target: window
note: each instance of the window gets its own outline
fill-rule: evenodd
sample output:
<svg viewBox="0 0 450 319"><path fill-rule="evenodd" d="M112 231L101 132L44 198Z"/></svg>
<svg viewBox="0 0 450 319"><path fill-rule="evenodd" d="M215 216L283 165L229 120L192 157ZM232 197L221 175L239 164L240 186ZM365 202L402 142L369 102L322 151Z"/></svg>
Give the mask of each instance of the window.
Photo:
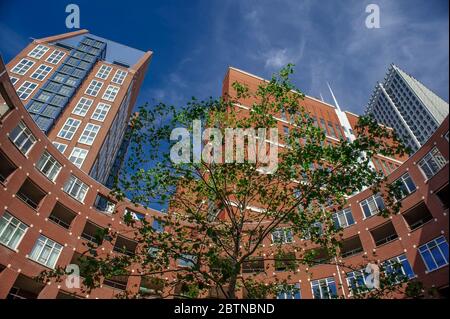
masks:
<svg viewBox="0 0 450 319"><path fill-rule="evenodd" d="M111 106L111 105L103 103L99 103L96 108L93 114L92 113L91 119L97 120L98 121L103 122L107 115Z"/></svg>
<svg viewBox="0 0 450 319"><path fill-rule="evenodd" d="M88 123L85 128L78 141L78 142L89 145L92 145L95 138L101 126L90 123Z"/></svg>
<svg viewBox="0 0 450 319"><path fill-rule="evenodd" d="M197 262L197 257L193 255L185 254L181 254L177 261L179 267L182 267L191 268L195 266Z"/></svg>
<svg viewBox="0 0 450 319"><path fill-rule="evenodd" d="M333 215L333 219L334 225L337 229L341 228L345 228L355 224L355 222L352 215L351 208L346 208L345 210L339 211L334 214Z"/></svg>
<svg viewBox="0 0 450 319"><path fill-rule="evenodd" d="M38 84L32 82L26 81L18 88L17 93L20 99L22 100L26 100L31 95L33 91L37 88Z"/></svg>
<svg viewBox="0 0 450 319"><path fill-rule="evenodd" d="M36 141L35 137L32 135L31 131L27 128L23 122L19 122L18 126L11 132L9 136L11 140L21 152L25 155L27 155L29 151L35 143Z"/></svg>
<svg viewBox="0 0 450 319"><path fill-rule="evenodd" d="M152 227L154 231L160 233L164 232L164 223L156 219L155 219L152 224Z"/></svg>
<svg viewBox="0 0 450 319"><path fill-rule="evenodd" d="M7 212L6 211L0 219L0 243L14 250L16 250L18 246L23 238L28 228L28 226Z"/></svg>
<svg viewBox="0 0 450 319"><path fill-rule="evenodd" d="M386 274L390 277L389 279L395 282L400 282L406 279L410 279L415 276L413 271L406 256L407 255L401 255L390 259L383 262L382 265Z"/></svg>
<svg viewBox="0 0 450 319"><path fill-rule="evenodd" d="M337 296L337 290L335 281L333 277L329 277L323 279L315 280L311 282L311 286L314 299L329 299L336 298Z"/></svg>
<svg viewBox="0 0 450 319"><path fill-rule="evenodd" d="M90 84L85 93L92 96L97 96L99 91L103 85L103 82L98 81L96 80L92 80Z"/></svg>
<svg viewBox="0 0 450 319"><path fill-rule="evenodd" d="M49 48L43 45L37 45L33 50L28 53L28 56L33 58L40 59L49 49Z"/></svg>
<svg viewBox="0 0 450 319"><path fill-rule="evenodd" d="M85 116L93 102L93 100L91 99L86 98L82 97L77 104L72 112L74 114L81 116Z"/></svg>
<svg viewBox="0 0 450 319"><path fill-rule="evenodd" d="M350 272L346 274L347 279L346 277L347 284L350 290L352 290L351 293L354 292L358 292L358 290L363 290L363 291L367 289L366 280L366 276L370 275L366 273L364 269L361 270L357 270Z"/></svg>
<svg viewBox="0 0 450 319"><path fill-rule="evenodd" d="M112 69L112 67L106 65L102 65L98 71L96 75L96 77L100 78L104 80L108 77Z"/></svg>
<svg viewBox="0 0 450 319"><path fill-rule="evenodd" d="M31 259L50 268L54 268L55 265L59 257L62 250L62 246L54 241L42 235L41 235L36 242L34 246L30 255L30 259Z"/></svg>
<svg viewBox="0 0 450 319"><path fill-rule="evenodd" d="M434 176L441 168L445 166L446 162L445 158L442 155L439 150L435 147L421 159L418 164L426 179L428 179Z"/></svg>
<svg viewBox="0 0 450 319"><path fill-rule="evenodd" d="M77 200L81 202L83 202L85 197L88 190L88 186L73 175L69 178L69 179L65 184L63 190L68 194Z"/></svg>
<svg viewBox="0 0 450 319"><path fill-rule="evenodd" d="M114 213L115 207L115 203L112 202L108 200L108 198L99 194L98 193L95 201L94 206L97 210L110 214Z"/></svg>
<svg viewBox="0 0 450 319"><path fill-rule="evenodd" d="M61 165L57 160L46 151L45 151L38 162L36 168L41 172L50 180L53 181L55 180L60 171L62 166Z"/></svg>
<svg viewBox="0 0 450 319"><path fill-rule="evenodd" d="M449 264L449 251L448 244L445 238L442 236L435 239L419 247L419 252L429 272L440 268Z"/></svg>
<svg viewBox="0 0 450 319"><path fill-rule="evenodd" d="M408 172L394 182L398 185L400 193L401 198L397 198L395 199L400 200L404 198L416 190L416 186L413 181Z"/></svg>
<svg viewBox="0 0 450 319"><path fill-rule="evenodd" d="M74 147L74 148L72 151L70 157L69 155L69 160L79 168L81 168L82 165L88 153L88 150L76 147Z"/></svg>
<svg viewBox="0 0 450 319"><path fill-rule="evenodd" d="M58 50L54 50L51 54L45 61L53 64L58 64L61 60L65 54L63 51Z"/></svg>
<svg viewBox="0 0 450 319"><path fill-rule="evenodd" d="M422 226L433 219L432 215L428 209L427 205L423 202L422 202L410 209L404 213L403 212L403 217L407 223L411 231L412 231Z"/></svg>
<svg viewBox="0 0 450 319"><path fill-rule="evenodd" d="M296 284L291 284L284 286L280 286L277 293L277 299L301 299L300 288L300 284L298 283Z"/></svg>
<svg viewBox="0 0 450 319"><path fill-rule="evenodd" d="M45 79L46 76L50 73L53 68L49 66L42 64L32 73L31 78L41 81Z"/></svg>
<svg viewBox="0 0 450 319"><path fill-rule="evenodd" d="M280 229L275 229L272 233L272 242L276 244L279 244L292 243L293 239L293 237L291 229L287 228L278 228Z"/></svg>
<svg viewBox="0 0 450 319"><path fill-rule="evenodd" d="M104 93L102 99L113 102L115 99L120 88L115 86L109 85L105 92Z"/></svg>
<svg viewBox="0 0 450 319"><path fill-rule="evenodd" d="M376 214L382 210L386 208L385 207L383 200L379 194L372 196L365 200L360 203L362 210L363 210L364 218L367 218L372 216Z"/></svg>
<svg viewBox="0 0 450 319"><path fill-rule="evenodd" d="M24 75L35 63L35 62L28 59L23 59L11 69L11 72L14 73L21 75Z"/></svg>
<svg viewBox="0 0 450 319"><path fill-rule="evenodd" d="M74 134L78 128L80 124L80 122L82 121L71 118L68 118L58 134L58 137L69 140L71 140Z"/></svg>
<svg viewBox="0 0 450 319"><path fill-rule="evenodd" d="M58 150L59 151L62 153L64 153L64 152L67 147L67 145L62 143L56 142L52 142L52 143Z"/></svg>
<svg viewBox="0 0 450 319"><path fill-rule="evenodd" d="M17 83L17 82L19 79L15 77L10 77L10 80L13 85L16 83Z"/></svg>
<svg viewBox="0 0 450 319"><path fill-rule="evenodd" d="M127 76L128 72L121 70L117 70L112 80L112 82L120 85L124 82L125 77Z"/></svg>
<svg viewBox="0 0 450 319"><path fill-rule="evenodd" d="M141 221L145 219L145 214L140 213L136 212L133 211L129 209L125 209L124 216L128 216L132 219L137 221Z"/></svg>

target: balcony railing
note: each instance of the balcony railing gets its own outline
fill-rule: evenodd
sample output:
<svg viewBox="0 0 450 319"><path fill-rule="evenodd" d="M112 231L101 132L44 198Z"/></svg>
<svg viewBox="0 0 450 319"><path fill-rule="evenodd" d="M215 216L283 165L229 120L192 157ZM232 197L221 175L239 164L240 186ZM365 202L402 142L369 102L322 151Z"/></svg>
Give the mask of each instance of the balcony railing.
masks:
<svg viewBox="0 0 450 319"><path fill-rule="evenodd" d="M363 248L361 247L357 247L359 248L356 248L352 250L341 253L342 258L350 257L351 256L355 255L363 251Z"/></svg>
<svg viewBox="0 0 450 319"><path fill-rule="evenodd" d="M392 234L388 236L378 240L375 242L376 246L380 246L395 240L399 237L398 236L397 234Z"/></svg>
<svg viewBox="0 0 450 319"><path fill-rule="evenodd" d="M38 203L37 203L27 196L26 194L22 193L17 193L17 197L26 203L26 204L34 209L37 209L38 205Z"/></svg>
<svg viewBox="0 0 450 319"><path fill-rule="evenodd" d="M70 224L67 223L55 216L51 215L49 216L49 220L50 220L55 223L64 228L68 229L70 228Z"/></svg>

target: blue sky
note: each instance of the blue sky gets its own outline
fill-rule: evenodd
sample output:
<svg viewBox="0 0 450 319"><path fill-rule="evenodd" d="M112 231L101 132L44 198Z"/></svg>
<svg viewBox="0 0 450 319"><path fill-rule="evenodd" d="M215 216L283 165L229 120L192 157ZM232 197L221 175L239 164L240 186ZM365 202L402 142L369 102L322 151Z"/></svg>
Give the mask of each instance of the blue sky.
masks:
<svg viewBox="0 0 450 319"><path fill-rule="evenodd" d="M282 65L291 62L296 64L295 84L307 94L318 97L321 92L326 101L332 101L325 82L330 82L342 108L357 113L362 113L376 81L382 80L389 64L393 62L418 79L447 101L449 94L449 49L448 0L417 1L409 0L385 1L374 0L312 1L289 0L283 1L233 1L129 1L124 2L102 1L19 1L1 0L0 5L0 51L7 62L29 42L31 37L37 38L70 31L65 26L65 6L70 3L78 4L81 11L81 28L89 29L94 34L143 50L153 50L154 54L138 103L154 100L178 104L185 102L192 96L200 98L220 95L222 80L228 66L234 66L263 77L268 77ZM367 29L364 24L367 14L364 9L369 2L380 6L381 29Z"/></svg>

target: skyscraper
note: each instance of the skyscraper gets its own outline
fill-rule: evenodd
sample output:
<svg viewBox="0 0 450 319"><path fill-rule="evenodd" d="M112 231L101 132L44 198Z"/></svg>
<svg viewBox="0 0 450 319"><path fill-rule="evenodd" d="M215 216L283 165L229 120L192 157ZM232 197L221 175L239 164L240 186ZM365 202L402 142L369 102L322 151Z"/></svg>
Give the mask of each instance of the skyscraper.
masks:
<svg viewBox="0 0 450 319"><path fill-rule="evenodd" d="M101 183L105 183L113 166L125 133L134 103L153 52L144 52L94 35L85 30L74 32L35 40L31 43L7 65L7 70L21 100L36 123L54 145L73 163Z"/></svg>
<svg viewBox="0 0 450 319"><path fill-rule="evenodd" d="M405 144L410 147L413 152L417 151L430 137L444 120L447 116L449 112L449 104L442 99L416 79L402 70L397 66L392 64L389 69L383 83L377 83L377 84L367 106L366 113L373 115L376 120L381 123L395 129L402 138Z"/></svg>

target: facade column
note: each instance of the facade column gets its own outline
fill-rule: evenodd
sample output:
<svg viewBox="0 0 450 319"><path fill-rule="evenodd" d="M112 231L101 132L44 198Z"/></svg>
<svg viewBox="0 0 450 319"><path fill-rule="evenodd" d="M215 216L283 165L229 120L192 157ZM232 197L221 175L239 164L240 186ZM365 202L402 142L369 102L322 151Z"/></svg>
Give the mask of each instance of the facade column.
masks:
<svg viewBox="0 0 450 319"><path fill-rule="evenodd" d="M0 274L0 299L6 299L7 296L14 284L19 274L18 272L14 270L9 268L5 268Z"/></svg>

